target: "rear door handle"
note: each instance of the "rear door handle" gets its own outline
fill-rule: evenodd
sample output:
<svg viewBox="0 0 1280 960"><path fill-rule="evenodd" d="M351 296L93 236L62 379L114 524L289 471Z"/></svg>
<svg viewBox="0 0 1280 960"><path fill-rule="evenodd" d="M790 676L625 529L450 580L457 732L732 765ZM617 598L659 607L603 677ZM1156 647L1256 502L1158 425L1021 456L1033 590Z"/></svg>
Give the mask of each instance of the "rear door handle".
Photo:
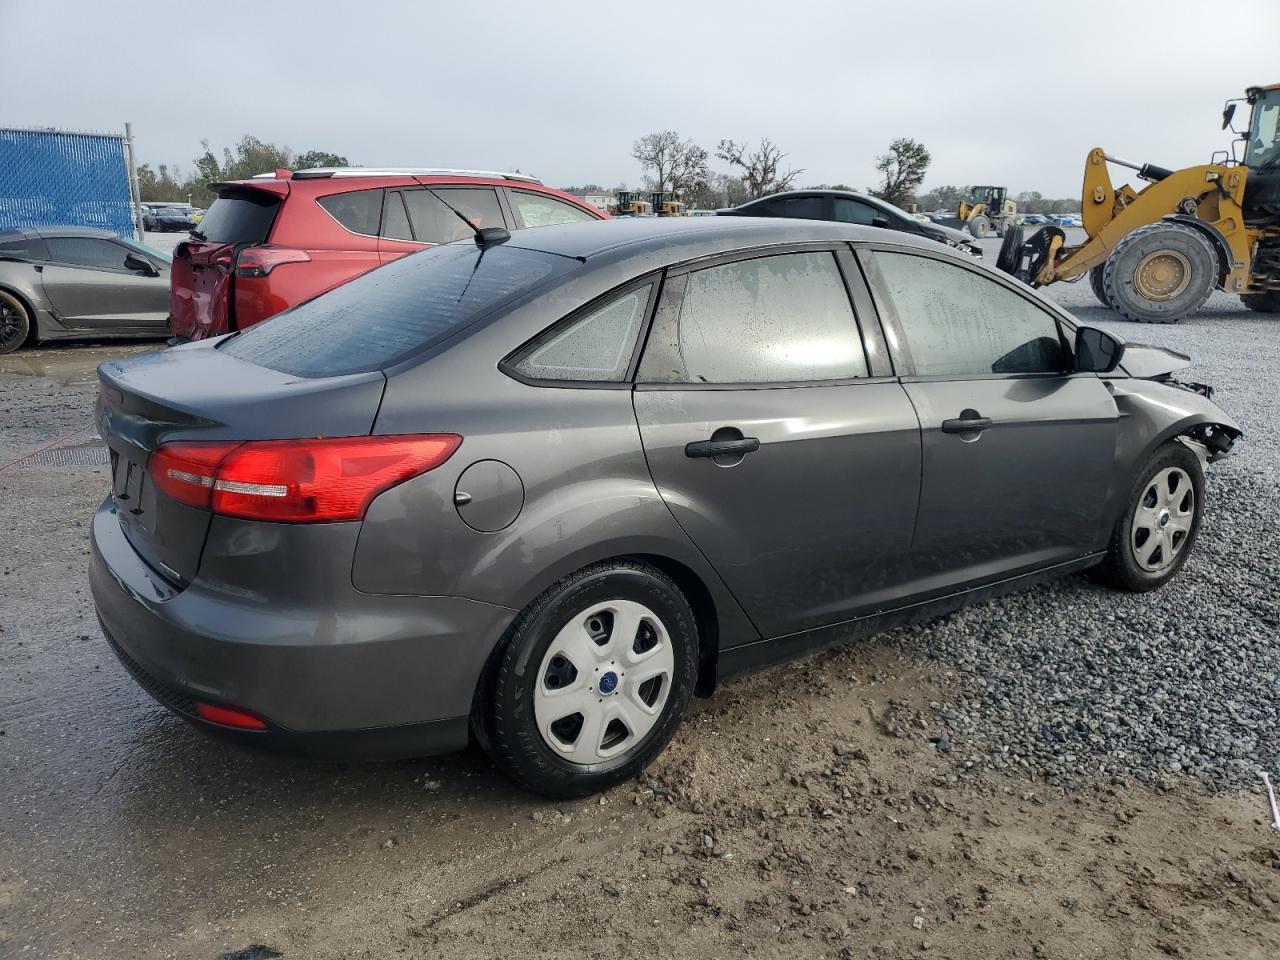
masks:
<svg viewBox="0 0 1280 960"><path fill-rule="evenodd" d="M961 418L943 420L941 424L942 432L950 434L963 434L983 431L992 426L992 420L987 417L962 415ZM966 415L971 411L965 411Z"/></svg>
<svg viewBox="0 0 1280 960"><path fill-rule="evenodd" d="M760 447L760 442L758 438L744 438L728 440L706 440L687 443L685 449L686 456L692 458L711 458L734 455L740 456L757 451Z"/></svg>

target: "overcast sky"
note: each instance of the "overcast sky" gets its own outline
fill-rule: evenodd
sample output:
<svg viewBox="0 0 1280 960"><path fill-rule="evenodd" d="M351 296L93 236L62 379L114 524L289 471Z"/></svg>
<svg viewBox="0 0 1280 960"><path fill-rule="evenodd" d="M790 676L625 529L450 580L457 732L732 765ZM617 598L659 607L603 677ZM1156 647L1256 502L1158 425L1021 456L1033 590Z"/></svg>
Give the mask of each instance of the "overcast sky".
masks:
<svg viewBox="0 0 1280 960"><path fill-rule="evenodd" d="M555 185L640 183L641 171L629 153L636 137L670 127L713 151L720 138L772 138L804 172L797 183L875 184L874 159L898 135L923 140L934 157L926 185L991 183L1058 196L1078 196L1084 157L1095 144L1126 158L1175 167L1204 161L1229 141L1219 130L1221 103L1250 85L1280 82L1280 0L1248 0L1232 4L1221 34L1201 35L1210 2L1056 2L753 2L520 3L239 2L0 0L0 37L5 37L0 125L119 130L132 121L141 162L190 164L206 137L216 149L248 133L295 148L333 150L359 164L519 168Z"/></svg>

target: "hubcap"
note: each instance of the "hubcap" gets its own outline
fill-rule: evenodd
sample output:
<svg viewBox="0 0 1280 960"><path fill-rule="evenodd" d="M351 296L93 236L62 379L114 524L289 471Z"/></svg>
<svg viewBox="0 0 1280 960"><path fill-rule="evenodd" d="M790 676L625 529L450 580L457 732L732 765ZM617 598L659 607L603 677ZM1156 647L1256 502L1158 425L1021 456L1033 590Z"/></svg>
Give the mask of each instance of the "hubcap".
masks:
<svg viewBox="0 0 1280 960"><path fill-rule="evenodd" d="M545 744L570 762L587 765L611 759L636 748L658 722L669 695L675 659L669 633L656 614L642 604L625 600L609 600L586 608L562 627L550 645L535 676L534 717Z"/></svg>
<svg viewBox="0 0 1280 960"><path fill-rule="evenodd" d="M1140 261L1135 272L1135 285L1139 293L1145 298L1152 301L1167 301L1181 294L1189 285L1192 271L1189 260L1179 251L1166 249L1149 254Z"/></svg>
<svg viewBox="0 0 1280 960"><path fill-rule="evenodd" d="M1140 568L1148 572L1158 573L1166 569L1177 559L1186 543L1193 524L1196 505L1194 488L1187 473L1180 468L1171 467L1160 471L1150 479L1135 509L1131 529L1131 546L1134 558Z"/></svg>

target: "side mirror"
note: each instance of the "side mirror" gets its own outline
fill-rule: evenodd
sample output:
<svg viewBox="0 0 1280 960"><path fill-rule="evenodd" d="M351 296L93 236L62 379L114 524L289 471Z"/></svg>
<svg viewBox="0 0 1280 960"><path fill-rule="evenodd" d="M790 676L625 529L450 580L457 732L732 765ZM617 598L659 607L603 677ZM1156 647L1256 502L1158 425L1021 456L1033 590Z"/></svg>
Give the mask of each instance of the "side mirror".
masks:
<svg viewBox="0 0 1280 960"><path fill-rule="evenodd" d="M1236 108L1236 102L1229 102L1225 107L1222 114L1223 121L1222 128L1224 131L1230 127Z"/></svg>
<svg viewBox="0 0 1280 960"><path fill-rule="evenodd" d="M890 224L889 220L882 215L875 215L871 221L871 225L882 228L888 228Z"/></svg>
<svg viewBox="0 0 1280 960"><path fill-rule="evenodd" d="M159 270L148 260L138 254L128 253L125 259L125 266L132 271L151 277L155 277L159 276Z"/></svg>
<svg viewBox="0 0 1280 960"><path fill-rule="evenodd" d="M1110 373L1117 368L1122 358L1124 346L1120 340L1097 328L1082 326L1077 328L1074 355L1074 370L1079 372Z"/></svg>

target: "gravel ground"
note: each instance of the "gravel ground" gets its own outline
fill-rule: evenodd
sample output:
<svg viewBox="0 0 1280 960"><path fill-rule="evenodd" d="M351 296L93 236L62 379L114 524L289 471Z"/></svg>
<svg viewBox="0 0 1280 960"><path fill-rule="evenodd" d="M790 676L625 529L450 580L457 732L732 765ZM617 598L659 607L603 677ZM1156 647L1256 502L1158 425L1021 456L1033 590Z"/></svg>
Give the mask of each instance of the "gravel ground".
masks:
<svg viewBox="0 0 1280 960"><path fill-rule="evenodd" d="M892 641L903 651L922 653L946 664L962 695L936 711L947 730L942 745L966 767L991 767L1043 774L1061 785L1128 777L1164 784L1185 773L1214 788L1257 787L1260 769L1280 773L1280 685L1280 539L1277 535L1280 404L1280 320L1242 311L1236 298L1217 293L1197 316L1173 326L1130 324L1098 305L1086 281L1045 290L1084 320L1110 329L1126 339L1169 346L1193 357L1185 378L1216 384L1215 399L1244 426L1245 436L1228 459L1209 467L1205 522L1191 560L1173 583L1147 596L1115 593L1077 577L958 612L945 620L897 632ZM987 241L989 259L998 245Z"/></svg>

